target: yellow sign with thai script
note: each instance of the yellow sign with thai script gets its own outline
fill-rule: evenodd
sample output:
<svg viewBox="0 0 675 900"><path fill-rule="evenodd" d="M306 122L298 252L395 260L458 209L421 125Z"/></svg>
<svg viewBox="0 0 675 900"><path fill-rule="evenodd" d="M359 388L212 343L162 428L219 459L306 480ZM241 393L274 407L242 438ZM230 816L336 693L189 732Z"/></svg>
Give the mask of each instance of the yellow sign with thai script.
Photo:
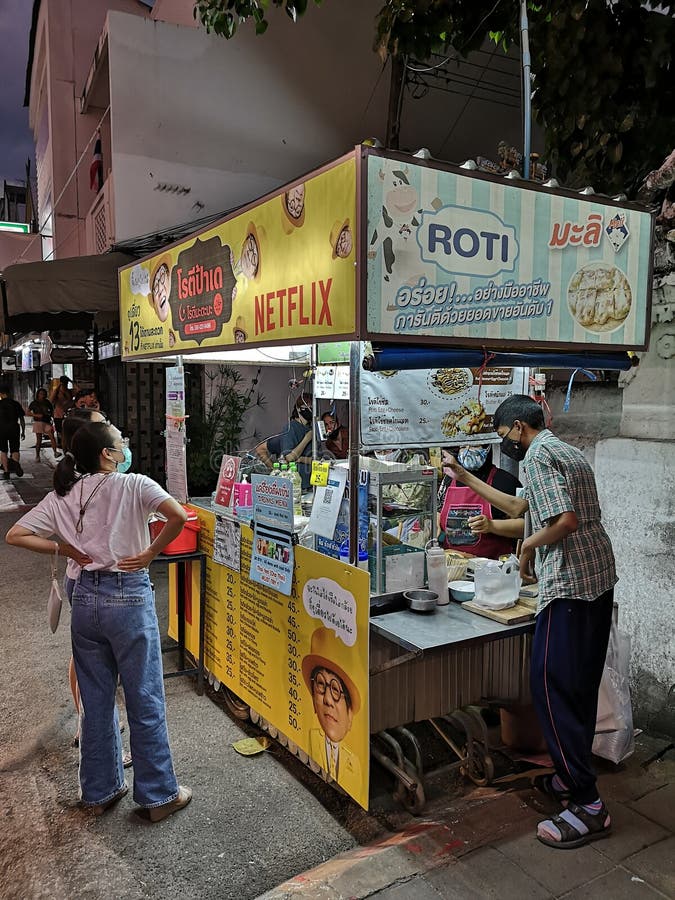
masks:
<svg viewBox="0 0 675 900"><path fill-rule="evenodd" d="M295 568L290 597L248 579L254 534L247 525L235 530L240 543L240 553L226 554L229 559L239 558L239 570L214 562L215 514L195 506L201 525L200 548L208 555L205 620L205 665L209 672L287 739L285 744L304 753L322 770L327 780L332 779L366 809L368 805L369 763L369 573L303 547L295 547ZM190 653L197 657L199 628L199 569L195 564L186 600L185 643ZM169 634L177 635L175 575L171 582Z"/></svg>
<svg viewBox="0 0 675 900"><path fill-rule="evenodd" d="M353 154L309 178L280 190L277 194L177 244L119 271L120 314L123 358L130 359L212 349L235 349L242 344L257 345L295 341L304 343L336 336L352 336L355 331L355 294L356 162Z"/></svg>

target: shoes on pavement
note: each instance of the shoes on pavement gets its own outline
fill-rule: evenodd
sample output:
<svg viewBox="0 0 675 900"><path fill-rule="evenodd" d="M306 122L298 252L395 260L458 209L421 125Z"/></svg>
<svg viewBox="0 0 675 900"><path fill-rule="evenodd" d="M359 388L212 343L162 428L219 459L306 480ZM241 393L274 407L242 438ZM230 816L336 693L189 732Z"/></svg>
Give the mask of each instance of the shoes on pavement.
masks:
<svg viewBox="0 0 675 900"><path fill-rule="evenodd" d="M22 477L24 473L19 461L10 458L8 461L9 472L14 471L17 477Z"/></svg>
<svg viewBox="0 0 675 900"><path fill-rule="evenodd" d="M125 784L114 796L104 803L89 807L94 816L100 816L123 798L128 792L128 786Z"/></svg>
<svg viewBox="0 0 675 900"><path fill-rule="evenodd" d="M2 480L10 481L10 475L9 471L2 471L2 477L1 475Z"/></svg>
<svg viewBox="0 0 675 900"><path fill-rule="evenodd" d="M189 804L192 798L192 791L189 787L179 786L178 796L173 800L156 807L136 809L136 814L140 817L154 823L161 821L176 812L182 809Z"/></svg>

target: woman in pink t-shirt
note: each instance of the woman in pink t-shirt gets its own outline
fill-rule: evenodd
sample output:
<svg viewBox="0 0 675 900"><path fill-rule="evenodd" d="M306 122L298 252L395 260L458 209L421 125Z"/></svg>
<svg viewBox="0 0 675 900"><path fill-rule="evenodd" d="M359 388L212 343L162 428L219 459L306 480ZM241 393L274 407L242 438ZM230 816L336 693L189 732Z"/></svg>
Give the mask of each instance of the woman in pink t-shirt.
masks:
<svg viewBox="0 0 675 900"><path fill-rule="evenodd" d="M182 507L151 479L141 474L125 474L131 457L119 430L108 423L92 423L82 426L73 437L72 448L55 468L54 490L10 529L5 539L10 544L44 554L53 554L56 549L68 559L67 576L75 580L72 591L71 637L80 695L81 712L79 777L82 805L99 816L127 795L115 694L119 677L123 685L134 760L134 798L140 808L135 812L152 822L160 821L190 803L191 789L179 786L174 772L166 722L159 628L147 566L180 533L187 516ZM154 512L160 512L168 522L151 544L146 520Z"/></svg>

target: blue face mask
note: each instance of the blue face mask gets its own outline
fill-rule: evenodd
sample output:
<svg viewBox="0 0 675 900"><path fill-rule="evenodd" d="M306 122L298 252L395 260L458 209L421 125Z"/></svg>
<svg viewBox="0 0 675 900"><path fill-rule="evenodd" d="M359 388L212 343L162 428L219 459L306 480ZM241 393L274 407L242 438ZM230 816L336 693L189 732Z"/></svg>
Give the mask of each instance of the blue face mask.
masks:
<svg viewBox="0 0 675 900"><path fill-rule="evenodd" d="M130 469L132 462L132 453L129 447L126 445L122 448L108 448L123 453L123 461L116 464L116 471L120 473L125 473Z"/></svg>
<svg viewBox="0 0 675 900"><path fill-rule="evenodd" d="M470 447L459 450L458 459L459 463L468 471L478 471L485 463L489 452L488 448L477 448Z"/></svg>

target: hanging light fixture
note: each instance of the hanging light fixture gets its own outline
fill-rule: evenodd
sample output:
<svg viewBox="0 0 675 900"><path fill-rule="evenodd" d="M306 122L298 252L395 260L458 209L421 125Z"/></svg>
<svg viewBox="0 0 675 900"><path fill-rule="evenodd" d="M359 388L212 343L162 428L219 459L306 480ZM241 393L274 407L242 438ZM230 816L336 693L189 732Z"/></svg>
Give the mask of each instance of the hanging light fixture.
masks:
<svg viewBox="0 0 675 900"><path fill-rule="evenodd" d="M589 195L595 195L596 193L595 189L591 186L587 186L582 189L578 192L582 195L588 196Z"/></svg>
<svg viewBox="0 0 675 900"><path fill-rule="evenodd" d="M462 164L461 164L460 168L472 171L477 170L478 167L476 163L473 159L468 159Z"/></svg>
<svg viewBox="0 0 675 900"><path fill-rule="evenodd" d="M427 160L431 158L431 154L428 148L422 146L419 150L412 154L414 158L418 158L420 159Z"/></svg>
<svg viewBox="0 0 675 900"><path fill-rule="evenodd" d="M552 177L543 183L543 186L548 188L555 189L560 187L558 180Z"/></svg>
<svg viewBox="0 0 675 900"><path fill-rule="evenodd" d="M521 174L516 170L512 169L505 175L505 179L512 180L521 180L522 178Z"/></svg>

